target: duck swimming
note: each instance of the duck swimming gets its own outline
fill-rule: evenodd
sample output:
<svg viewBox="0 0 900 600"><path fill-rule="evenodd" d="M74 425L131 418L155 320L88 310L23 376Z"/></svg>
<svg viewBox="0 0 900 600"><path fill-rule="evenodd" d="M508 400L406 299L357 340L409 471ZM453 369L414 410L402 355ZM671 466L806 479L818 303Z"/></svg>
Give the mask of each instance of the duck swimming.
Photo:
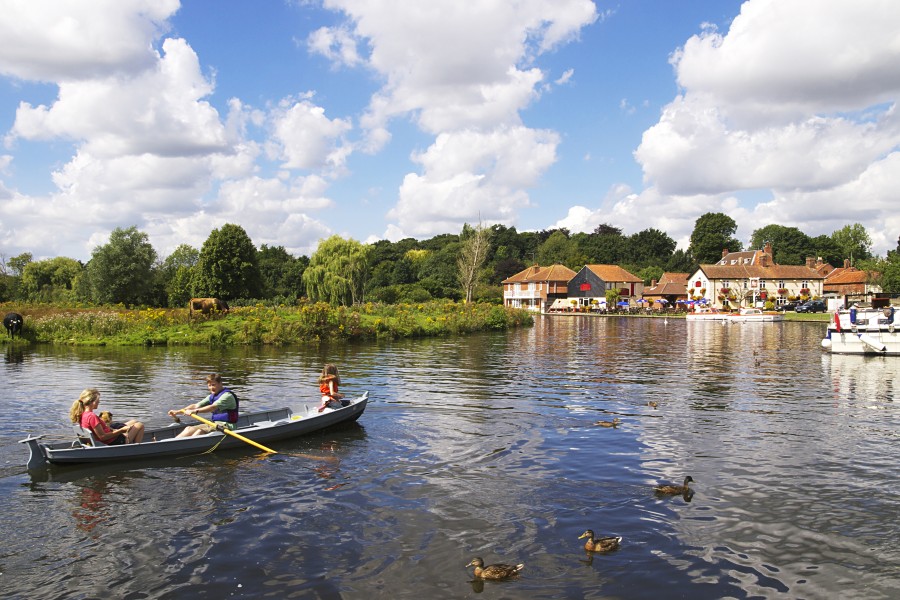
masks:
<svg viewBox="0 0 900 600"><path fill-rule="evenodd" d="M616 417L611 421L598 421L593 424L596 426L611 428L615 428L620 424L620 420Z"/></svg>
<svg viewBox="0 0 900 600"><path fill-rule="evenodd" d="M474 574L476 578L495 580L500 580L509 578L517 575L524 568L524 564L512 565L499 563L487 566L484 566L484 560L480 557L475 557L466 567L471 566L475 566Z"/></svg>
<svg viewBox="0 0 900 600"><path fill-rule="evenodd" d="M654 487L654 491L658 494L667 495L685 495L692 492L688 485L689 483L694 481L690 475L685 477L683 485L665 484L659 485Z"/></svg>
<svg viewBox="0 0 900 600"><path fill-rule="evenodd" d="M594 538L594 532L588 528L578 539L588 538L584 545L584 550L591 552L607 552L617 550L623 538L618 536L614 536Z"/></svg>

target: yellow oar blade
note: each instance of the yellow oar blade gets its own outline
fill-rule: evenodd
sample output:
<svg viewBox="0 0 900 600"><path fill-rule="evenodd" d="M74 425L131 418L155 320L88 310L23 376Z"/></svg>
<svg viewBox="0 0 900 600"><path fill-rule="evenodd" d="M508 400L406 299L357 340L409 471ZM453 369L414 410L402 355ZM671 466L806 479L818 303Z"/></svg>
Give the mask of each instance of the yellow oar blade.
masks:
<svg viewBox="0 0 900 600"><path fill-rule="evenodd" d="M225 427L220 430L226 434L232 436L258 448L268 453L277 454L277 452L258 443L232 431ZM215 423L198 416L192 413L188 415L212 427L216 427Z"/></svg>

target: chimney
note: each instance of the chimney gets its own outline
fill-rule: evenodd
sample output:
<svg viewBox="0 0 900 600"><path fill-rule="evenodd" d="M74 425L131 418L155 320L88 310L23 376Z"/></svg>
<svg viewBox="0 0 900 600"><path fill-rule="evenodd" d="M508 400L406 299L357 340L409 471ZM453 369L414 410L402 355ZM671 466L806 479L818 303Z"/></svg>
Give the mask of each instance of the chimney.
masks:
<svg viewBox="0 0 900 600"><path fill-rule="evenodd" d="M845 259L844 262L844 269L849 269L850 267L850 261L849 259Z"/></svg>
<svg viewBox="0 0 900 600"><path fill-rule="evenodd" d="M723 248L722 254L722 258L723 258L729 254L729 250L727 248Z"/></svg>
<svg viewBox="0 0 900 600"><path fill-rule="evenodd" d="M772 256L773 252L772 251L772 247L770 242L766 242L763 251L766 253L770 256Z"/></svg>
<svg viewBox="0 0 900 600"><path fill-rule="evenodd" d="M767 267L769 266L768 261L769 263L769 255L764 253L761 253L759 257L759 266L762 267Z"/></svg>
<svg viewBox="0 0 900 600"><path fill-rule="evenodd" d="M815 259L812 257L807 257L806 260L806 267L812 269L816 268L815 267Z"/></svg>
<svg viewBox="0 0 900 600"><path fill-rule="evenodd" d="M657 280L655 279L651 279L651 283L650 288L655 288L657 285Z"/></svg>

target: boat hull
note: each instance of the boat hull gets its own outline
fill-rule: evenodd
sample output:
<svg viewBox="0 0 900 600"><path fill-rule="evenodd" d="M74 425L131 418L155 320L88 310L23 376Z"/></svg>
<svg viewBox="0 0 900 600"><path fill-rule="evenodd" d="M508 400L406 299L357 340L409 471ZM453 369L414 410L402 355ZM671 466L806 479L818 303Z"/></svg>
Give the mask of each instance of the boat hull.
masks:
<svg viewBox="0 0 900 600"><path fill-rule="evenodd" d="M828 325L825 336L822 341L822 347L829 352L838 354L888 355L900 356L900 323L894 324L894 314L891 310L865 309L853 314L849 311L839 311L832 322Z"/></svg>
<svg viewBox="0 0 900 600"><path fill-rule="evenodd" d="M83 445L80 441L48 443L41 442L42 436L29 437L19 441L28 445L30 455L26 466L30 470L45 468L51 465L114 464L140 460L156 459L202 453L215 447L220 448L252 447L245 442L220 432L183 438L175 437L186 425L146 430L143 443L112 446L95 446ZM302 436L339 424L353 422L361 416L367 404L368 396L367 392L340 409L317 412L318 403L301 405L296 411L286 408L250 413L241 416L234 431L244 437L262 444Z"/></svg>

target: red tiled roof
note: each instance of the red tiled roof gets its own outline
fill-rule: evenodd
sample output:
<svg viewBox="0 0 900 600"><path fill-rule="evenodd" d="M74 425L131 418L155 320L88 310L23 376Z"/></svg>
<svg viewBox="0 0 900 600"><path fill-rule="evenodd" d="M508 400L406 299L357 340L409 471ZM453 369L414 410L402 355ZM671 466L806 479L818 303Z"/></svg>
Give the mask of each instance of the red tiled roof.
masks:
<svg viewBox="0 0 900 600"><path fill-rule="evenodd" d="M610 283L617 282L642 283L642 279L635 276L617 265L586 265L587 268L604 281Z"/></svg>
<svg viewBox="0 0 900 600"><path fill-rule="evenodd" d="M685 283L666 282L668 283L659 284L653 288L645 288L643 292L643 297L652 296L687 296L687 287Z"/></svg>
<svg viewBox="0 0 900 600"><path fill-rule="evenodd" d="M667 283L678 283L686 285L690 275L689 273L664 272L659 281L657 285L661 285Z"/></svg>
<svg viewBox="0 0 900 600"><path fill-rule="evenodd" d="M556 264L548 267L543 267L535 265L515 274L501 282L502 283L553 282L551 281L568 283L577 273L562 264Z"/></svg>
<svg viewBox="0 0 900 600"><path fill-rule="evenodd" d="M751 278L770 279L823 280L824 276L815 269L802 265L775 265L763 267L758 265L748 264L722 265L718 263L714 265L700 265L700 269L704 272L709 279L747 279Z"/></svg>
<svg viewBox="0 0 900 600"><path fill-rule="evenodd" d="M834 269L836 273L828 276L825 281L825 285L856 284L865 284L870 273L866 271L859 270L854 267L847 268ZM878 275L873 273L872 275Z"/></svg>

